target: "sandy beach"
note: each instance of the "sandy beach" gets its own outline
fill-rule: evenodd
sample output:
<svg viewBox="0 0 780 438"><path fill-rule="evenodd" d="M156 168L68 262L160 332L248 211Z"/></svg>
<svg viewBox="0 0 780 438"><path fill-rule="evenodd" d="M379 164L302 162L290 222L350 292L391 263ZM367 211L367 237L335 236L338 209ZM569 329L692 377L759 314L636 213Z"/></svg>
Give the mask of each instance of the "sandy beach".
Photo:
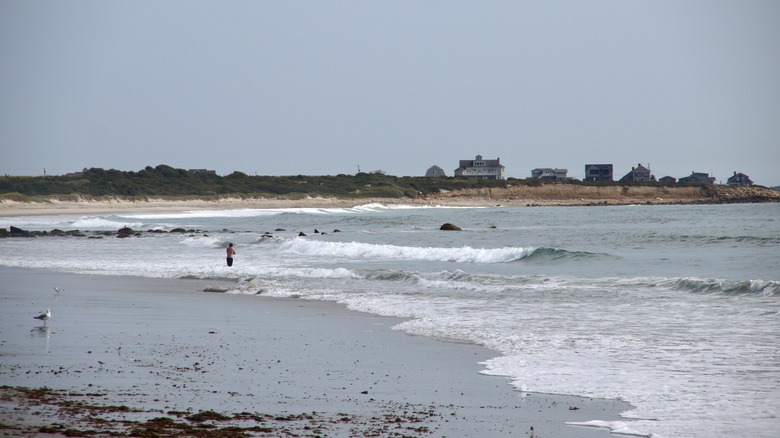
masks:
<svg viewBox="0 0 780 438"><path fill-rule="evenodd" d="M387 205L452 206L478 207L483 206L552 206L653 205L752 202L780 202L780 192L762 187L694 186L667 187L663 186L585 186L565 184L548 184L539 186L511 186L506 188L472 189L442 192L416 198L334 198L310 196L299 198L230 197L198 198L124 198L114 197L92 198L87 197L60 199L55 197L22 202L10 199L0 199L0 216L16 216L70 214L88 214L134 212L142 211L149 212L192 210L288 208L347 208L374 203Z"/></svg>
<svg viewBox="0 0 780 438"><path fill-rule="evenodd" d="M79 275L0 267L0 380L0 436L60 436L67 431L93 431L99 436L167 430L172 435L189 435L189 430L209 430L235 434L214 436L293 436L582 437L609 437L607 430L564 424L594 420L616 420L630 406L618 401L516 392L505 379L480 375L480 362L495 356L495 352L476 346L443 342L423 337L412 337L391 328L402 320L350 311L335 303L203 291L232 285L218 280L177 280ZM53 315L45 324L32 317L49 308Z"/></svg>

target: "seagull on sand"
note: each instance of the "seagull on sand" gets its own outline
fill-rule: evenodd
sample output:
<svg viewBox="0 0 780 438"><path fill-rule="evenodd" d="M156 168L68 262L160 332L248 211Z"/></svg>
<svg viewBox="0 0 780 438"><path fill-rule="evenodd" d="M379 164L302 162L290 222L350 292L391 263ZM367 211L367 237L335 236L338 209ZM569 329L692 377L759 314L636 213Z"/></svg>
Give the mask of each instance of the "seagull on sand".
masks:
<svg viewBox="0 0 780 438"><path fill-rule="evenodd" d="M44 323L44 325L46 325L46 321L50 318L51 318L51 310L47 308L46 312L34 317L36 319L42 320Z"/></svg>
<svg viewBox="0 0 780 438"><path fill-rule="evenodd" d="M65 290L59 287L54 287L54 289L57 295L58 294L59 294Z"/></svg>

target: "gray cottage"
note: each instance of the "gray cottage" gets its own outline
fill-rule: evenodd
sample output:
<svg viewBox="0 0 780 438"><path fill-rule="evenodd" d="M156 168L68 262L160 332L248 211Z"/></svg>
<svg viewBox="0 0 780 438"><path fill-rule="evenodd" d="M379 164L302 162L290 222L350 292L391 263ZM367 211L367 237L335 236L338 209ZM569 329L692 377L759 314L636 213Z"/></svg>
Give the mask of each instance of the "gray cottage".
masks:
<svg viewBox="0 0 780 438"><path fill-rule="evenodd" d="M443 169L436 165L435 165L431 167L426 171L425 177L442 177L446 176L446 175Z"/></svg>
<svg viewBox="0 0 780 438"><path fill-rule="evenodd" d="M713 177L710 177L709 174L700 172L692 172L690 176L686 177L679 178L678 182L681 183L704 184L713 184L717 178Z"/></svg>
<svg viewBox="0 0 780 438"><path fill-rule="evenodd" d="M632 167L631 171L619 180L619 182L645 182L654 181L655 179L650 170L638 163L637 167Z"/></svg>
<svg viewBox="0 0 780 438"><path fill-rule="evenodd" d="M585 164L585 181L613 181L613 164Z"/></svg>
<svg viewBox="0 0 780 438"><path fill-rule="evenodd" d="M749 176L742 173L737 173L735 170L734 175L728 178L727 183L730 186L752 186L753 183Z"/></svg>

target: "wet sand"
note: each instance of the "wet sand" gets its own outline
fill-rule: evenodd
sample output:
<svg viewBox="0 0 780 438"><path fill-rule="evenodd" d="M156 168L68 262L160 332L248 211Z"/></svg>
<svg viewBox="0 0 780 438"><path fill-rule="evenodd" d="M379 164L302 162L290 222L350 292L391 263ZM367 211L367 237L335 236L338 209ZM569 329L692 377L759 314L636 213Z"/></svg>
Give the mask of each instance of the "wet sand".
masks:
<svg viewBox="0 0 780 438"><path fill-rule="evenodd" d="M335 303L204 292L207 287L232 286L219 280L180 280L78 275L0 267L0 425L0 436L55 436L67 429L96 431L99 436L151 427L188 427L239 433L231 436L297 436L554 437L609 437L607 430L564 424L594 420L615 420L631 406L619 401L517 392L506 379L481 375L481 362L497 355L479 346L443 342L425 337L413 337L392 328L402 320L350 311ZM32 317L50 308L53 316L45 325ZM49 388L35 393L21 388ZM65 290L56 294L54 286Z"/></svg>

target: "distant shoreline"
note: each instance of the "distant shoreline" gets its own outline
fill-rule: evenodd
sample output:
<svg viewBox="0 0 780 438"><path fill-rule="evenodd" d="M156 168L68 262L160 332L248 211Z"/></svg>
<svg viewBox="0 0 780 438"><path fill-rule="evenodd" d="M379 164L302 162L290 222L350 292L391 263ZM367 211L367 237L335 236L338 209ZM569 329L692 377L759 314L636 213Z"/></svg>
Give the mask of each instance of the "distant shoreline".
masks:
<svg viewBox="0 0 780 438"><path fill-rule="evenodd" d="M567 206L707 204L773 202L780 202L780 192L762 187L694 186L671 187L659 186L623 186L617 185L591 186L547 184L539 186L516 186L505 188L487 188L445 191L436 194L414 198L338 198L330 197L278 198L245 196L170 198L132 198L110 197L48 198L32 201L0 200L0 216L10 216L113 213L142 211L153 212L192 210L239 209L328 208L350 208L366 204L467 207L508 206Z"/></svg>

